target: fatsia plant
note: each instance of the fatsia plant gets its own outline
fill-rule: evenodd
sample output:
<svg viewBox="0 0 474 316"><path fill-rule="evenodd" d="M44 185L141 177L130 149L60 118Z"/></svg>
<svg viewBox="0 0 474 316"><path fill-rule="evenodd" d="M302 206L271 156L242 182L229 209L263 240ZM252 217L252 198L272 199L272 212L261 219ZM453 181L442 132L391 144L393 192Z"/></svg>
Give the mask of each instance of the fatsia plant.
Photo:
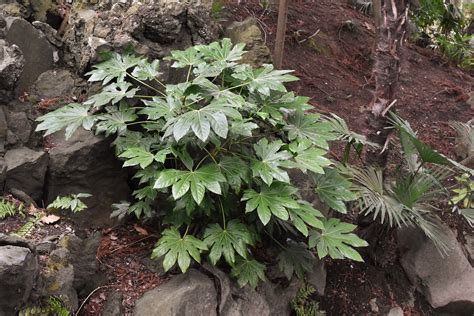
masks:
<svg viewBox="0 0 474 316"><path fill-rule="evenodd" d="M65 128L67 138L79 127L114 136L117 156L124 160L124 167L133 167L139 187L133 193L136 200L132 205L121 203L114 214L119 216L127 212L140 217L159 216L163 223L163 232L152 253L152 257L162 257L165 271L177 265L184 273L193 261L200 262L205 259L213 265L227 264L240 284L254 286L265 277L265 265L278 258L280 266L289 279L294 272L300 276L312 266L306 262L316 253L321 257L362 259L354 248L368 245L353 233L355 227L335 219L326 219L323 214L301 198L299 191L290 181L289 170L294 169L320 176L319 194L338 211L345 211L344 202L355 197L346 191L347 181L340 177L327 156L328 142L342 137L333 124L316 113L304 113L312 107L307 104L309 99L287 91L285 83L297 80L288 70L275 70L271 64L256 68L238 62L244 53L244 44L232 45L228 38L208 45L195 46L182 51L172 51L170 58L172 68L184 69L185 80L177 84L165 84L159 80L159 62L128 55L117 55L98 65L89 73L91 82L103 82L103 90L81 104L71 104L41 117L37 130L49 134Z"/></svg>

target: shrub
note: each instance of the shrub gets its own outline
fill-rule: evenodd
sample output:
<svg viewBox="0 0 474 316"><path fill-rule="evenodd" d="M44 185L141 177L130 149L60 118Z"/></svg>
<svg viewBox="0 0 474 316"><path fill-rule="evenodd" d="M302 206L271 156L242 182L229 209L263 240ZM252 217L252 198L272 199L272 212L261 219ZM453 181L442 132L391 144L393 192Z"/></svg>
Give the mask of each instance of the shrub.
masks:
<svg viewBox="0 0 474 316"><path fill-rule="evenodd" d="M95 66L89 74L91 82L103 82L103 90L81 104L73 103L41 117L37 130L50 134L64 128L68 138L79 127L114 137L117 156L124 160L124 167L134 168L139 187L134 191L135 204L119 204L116 216L128 211L139 218L157 216L162 220L164 230L152 253L153 258L164 257L163 264L166 271L176 265L185 273L193 260L201 263L203 255L213 265L225 262L242 287L248 283L253 286L265 277L265 263L276 257L282 270L290 278L294 273L300 276L311 267L310 261L314 258L310 249L315 248L319 257L346 258L363 261L355 248L368 245L352 232L357 226L326 217L301 197L299 189L293 185L288 170L296 169L316 176L316 193L336 211L346 212L344 201L356 198L348 189L351 184L339 175L334 161L326 157L330 141L355 135L341 135L330 121L315 113L306 113L309 98L294 95L285 88L284 83L298 80L288 70L274 70L271 64L255 69L248 65L238 63L244 53L242 44L232 46L229 38L209 45L202 45L171 53L172 68L185 69L186 80L178 84L164 84L159 79L159 60L152 61L131 55L113 55L111 59Z"/></svg>

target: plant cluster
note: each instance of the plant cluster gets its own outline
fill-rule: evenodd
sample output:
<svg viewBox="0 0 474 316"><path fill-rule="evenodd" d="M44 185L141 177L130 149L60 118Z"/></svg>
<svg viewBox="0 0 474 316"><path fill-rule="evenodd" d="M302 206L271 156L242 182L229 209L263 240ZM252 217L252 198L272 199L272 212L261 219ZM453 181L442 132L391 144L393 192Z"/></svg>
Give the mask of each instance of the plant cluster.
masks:
<svg viewBox="0 0 474 316"><path fill-rule="evenodd" d="M350 183L339 174L334 162L327 155L330 141L355 136L341 134L334 121L315 113L306 113L309 98L297 96L286 90L284 83L298 80L287 70L275 70L271 64L255 69L248 65L238 63L244 53L244 44L232 45L229 39L207 45L194 46L183 51L173 51L169 59L173 68L184 69L186 80L178 84L165 84L160 81L159 62L130 55L113 54L111 59L95 66L90 73L89 82L102 82L103 90L83 103L73 103L40 117L37 130L50 134L65 128L67 138L79 127L114 137L117 156L124 160L124 167L134 168L139 187L133 193L136 200L132 205L120 203L115 214L132 213L139 217L158 217L162 222L164 230L153 251L153 258L163 257L165 271L176 265L185 273L192 261L201 262L204 256L212 265L226 263L242 286L248 283L253 286L265 277L265 265L274 255L288 278L294 273L300 276L311 267L314 249L320 257L363 259L354 248L368 245L353 233L356 226L325 216L302 198L290 175L295 169L310 175L315 179L316 194L336 211L346 213L345 201L356 198L348 189Z"/></svg>
<svg viewBox="0 0 474 316"><path fill-rule="evenodd" d="M4 198L0 198L0 219L4 219L8 217L14 216L18 214L23 214L24 208L24 207L21 203L17 203L13 202L8 199Z"/></svg>
<svg viewBox="0 0 474 316"><path fill-rule="evenodd" d="M464 32L465 28L469 25L468 20L461 10L455 4L442 0L420 0L418 9L413 12L413 19L423 36L430 38L433 47L437 49L448 59L456 63L463 68L472 69L474 66L474 54L470 42L473 36Z"/></svg>

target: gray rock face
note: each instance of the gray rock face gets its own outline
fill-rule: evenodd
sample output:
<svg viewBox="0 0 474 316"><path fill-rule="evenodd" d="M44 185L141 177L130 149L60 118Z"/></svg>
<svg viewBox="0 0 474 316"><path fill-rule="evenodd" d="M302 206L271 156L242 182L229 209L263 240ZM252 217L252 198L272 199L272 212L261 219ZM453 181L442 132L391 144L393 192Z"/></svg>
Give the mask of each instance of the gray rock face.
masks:
<svg viewBox="0 0 474 316"><path fill-rule="evenodd" d="M8 140L8 145L23 144L27 144L33 131L32 123L25 112L9 112L7 118L8 125L10 133Z"/></svg>
<svg viewBox="0 0 474 316"><path fill-rule="evenodd" d="M7 139L8 131L8 126L5 113L5 107L1 106L0 107L0 153L4 153L5 149L5 143Z"/></svg>
<svg viewBox="0 0 474 316"><path fill-rule="evenodd" d="M103 309L102 316L119 316L123 315L122 299L122 295L120 292L116 291L112 291L108 296Z"/></svg>
<svg viewBox="0 0 474 316"><path fill-rule="evenodd" d="M110 144L110 140L95 136L90 132L80 128L67 142L64 138L63 130L51 136L51 141L55 147L48 152L50 157L46 183L47 203L51 202L59 195L66 195L76 193L90 193L94 196L83 200L89 208L71 216L73 220L78 226L95 227L107 225L114 223L110 218L111 205L122 200L127 200L130 191L125 173L116 159Z"/></svg>
<svg viewBox="0 0 474 316"><path fill-rule="evenodd" d="M103 9L96 12L88 8L73 7L69 21L71 27L67 29L64 35L64 49L63 58L68 65L77 69L81 74L89 65L101 61L100 52L104 50L110 50L121 52L130 48L141 55L146 55L152 58L161 58L169 54L172 49L180 49L188 47L194 44L202 44L211 42L219 37L220 28L216 22L210 17L209 8L194 4L175 2L171 3L165 0L157 0L139 3L123 2L117 3L112 6L102 5Z"/></svg>
<svg viewBox="0 0 474 316"><path fill-rule="evenodd" d="M17 45L10 45L3 40L0 39L0 101L8 101L11 97L12 92L21 76L24 68L25 63L25 59L21 50Z"/></svg>
<svg viewBox="0 0 474 316"><path fill-rule="evenodd" d="M43 196L43 188L46 171L48 163L48 155L42 151L37 151L27 148L10 149L5 155L5 160L7 168L7 175L5 185L5 190L7 191L13 189L21 190L35 200L40 200Z"/></svg>
<svg viewBox="0 0 474 316"><path fill-rule="evenodd" d="M0 315L15 315L19 307L26 302L33 288L38 272L38 267L36 258L31 251L27 248L10 245L0 247Z"/></svg>
<svg viewBox="0 0 474 316"><path fill-rule="evenodd" d="M449 237L449 245L451 250L446 257L442 257L433 243L420 231L411 227L399 230L398 234L399 244L401 255L401 263L409 279L426 298L431 305L435 308L442 308L443 311L454 313L457 315L472 315L474 312L474 269L469 262L462 250L453 232L445 225L443 229Z"/></svg>
<svg viewBox="0 0 474 316"><path fill-rule="evenodd" d="M8 43L17 45L23 53L25 60L23 71L18 81L16 91L18 96L28 89L31 84L33 84L40 74L54 67L54 50L44 35L27 21L19 18L16 18L11 24L8 30L6 39Z"/></svg>
<svg viewBox="0 0 474 316"><path fill-rule="evenodd" d="M323 261L319 260L316 256L315 261L311 271L307 272L305 280L307 283L315 288L317 293L319 296L323 296L325 291L327 272Z"/></svg>
<svg viewBox="0 0 474 316"><path fill-rule="evenodd" d="M187 315L200 316L210 316L217 315L217 294L213 282L206 276L197 270L191 269L186 274L182 274L175 277L167 283L144 294L136 303L133 315L140 316L183 316Z"/></svg>
<svg viewBox="0 0 474 316"><path fill-rule="evenodd" d="M75 83L75 79L71 73L67 70L63 69L56 69L54 70L49 70L41 74L31 88L29 93L36 96L40 99L52 98L61 97L66 97L70 95L74 87Z"/></svg>
<svg viewBox="0 0 474 316"><path fill-rule="evenodd" d="M271 63L271 54L269 48L266 46L262 37L262 33L255 18L248 18L241 22L234 22L226 29L225 33L227 37L231 38L233 43L245 43L247 52L242 57L242 63L246 63L258 68L265 63Z"/></svg>

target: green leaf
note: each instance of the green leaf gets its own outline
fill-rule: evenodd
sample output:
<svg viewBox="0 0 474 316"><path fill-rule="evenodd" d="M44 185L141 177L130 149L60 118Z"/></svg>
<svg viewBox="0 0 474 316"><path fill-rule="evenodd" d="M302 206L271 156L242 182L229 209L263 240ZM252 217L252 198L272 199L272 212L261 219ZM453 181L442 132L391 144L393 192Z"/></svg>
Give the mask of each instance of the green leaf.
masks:
<svg viewBox="0 0 474 316"><path fill-rule="evenodd" d="M280 168L291 156L286 150L279 151L283 144L281 141L275 141L270 144L266 138L261 138L257 144L253 145L256 155L261 159L253 162L251 167L254 177L260 177L267 185L271 185L274 179L284 182L289 182L289 177L287 172Z"/></svg>
<svg viewBox="0 0 474 316"><path fill-rule="evenodd" d="M319 258L321 259L328 255L334 259L339 259L348 258L357 261L364 262L360 254L352 247L364 247L368 246L368 243L360 238L352 232L358 226L340 222L340 219L332 218L327 220L323 220L324 228L319 232L315 230L310 232L309 243L310 248L316 247Z"/></svg>
<svg viewBox="0 0 474 316"><path fill-rule="evenodd" d="M177 263L183 273L187 271L191 262L191 258L200 263L201 259L200 254L202 251L207 250L206 244L202 241L189 234L182 237L178 230L173 227L165 230L152 252L152 258L158 258L164 256L163 265L166 273L170 269Z"/></svg>
<svg viewBox="0 0 474 316"><path fill-rule="evenodd" d="M91 130L94 123L97 118L89 114L90 106L76 103L72 103L56 110L48 113L38 118L37 121L42 122L37 126L36 131L46 131L45 136L49 135L65 128L65 136L68 140L76 130L81 126L87 130Z"/></svg>
<svg viewBox="0 0 474 316"><path fill-rule="evenodd" d="M171 52L171 56L170 57L166 57L165 60L172 60L176 61L171 65L171 67L176 68L182 68L186 67L195 66L202 63L201 57L197 50L195 46L191 47L190 47L183 51L178 51L176 50Z"/></svg>
<svg viewBox="0 0 474 316"><path fill-rule="evenodd" d="M229 157L227 156L222 158L219 162L219 166L222 172L226 178L229 185L237 192L239 192L242 184L242 182L248 182L249 177L248 166L243 160L237 157Z"/></svg>
<svg viewBox="0 0 474 316"><path fill-rule="evenodd" d="M86 105L92 105L97 108L110 103L115 104L119 102L125 98L133 98L139 89L135 88L130 89L132 86L132 84L125 82L120 82L118 83L113 83L103 88L101 92L92 96L88 100L83 103Z"/></svg>
<svg viewBox="0 0 474 316"><path fill-rule="evenodd" d="M74 212L75 213L79 212L87 208L87 205L79 199L84 198L90 197L93 195L86 193L80 193L78 194L73 194L65 196L59 196L51 203L47 206L47 208L56 209L63 209L67 210L68 209Z"/></svg>
<svg viewBox="0 0 474 316"><path fill-rule="evenodd" d="M266 96L270 96L270 91L286 92L286 89L283 83L299 80L295 77L288 74L293 71L287 70L275 70L272 64L264 64L263 67L254 70L249 65L240 65L235 68L236 72L232 76L236 78L247 82L249 91L261 94Z"/></svg>
<svg viewBox="0 0 474 316"><path fill-rule="evenodd" d="M304 150L299 152L295 158L296 164L301 171L305 172L309 170L315 173L323 174L324 170L323 168L328 166L332 164L330 160L324 157L327 151L317 148L308 148Z"/></svg>
<svg viewBox="0 0 474 316"><path fill-rule="evenodd" d="M247 284L254 288L258 285L259 280L264 281L266 280L265 275L265 265L262 264L255 260L242 259L238 261L238 263L233 267L231 272L232 276L236 277L240 287L244 287Z"/></svg>
<svg viewBox="0 0 474 316"><path fill-rule="evenodd" d="M129 158L125 162L123 166L124 167L139 165L143 169L150 165L154 161L164 163L166 157L171 151L167 149L162 150L155 154L152 153L142 148L136 147L129 148L118 156L121 158Z"/></svg>
<svg viewBox="0 0 474 316"><path fill-rule="evenodd" d="M177 106L173 102L169 102L159 97L153 97L151 101L147 100L143 100L144 105L145 103L145 108L137 112L140 114L147 115L148 120L157 120L161 118L167 119L173 117L174 117Z"/></svg>
<svg viewBox="0 0 474 316"><path fill-rule="evenodd" d="M208 164L194 171L192 170L187 171L170 169L161 172L154 186L157 189L164 188L172 186L172 192L174 199L178 199L188 192L190 188L194 199L197 204L200 204L204 196L201 192L203 187L208 190L216 194L221 194L221 190L219 182L225 182L225 178L220 171L218 166L214 164Z"/></svg>
<svg viewBox="0 0 474 316"><path fill-rule="evenodd" d="M296 228L306 237L308 236L308 225L316 228L320 228L320 229L324 228L323 224L319 218L324 218L324 215L319 211L313 208L309 203L305 202L300 202L299 207L297 208L289 208L288 210L290 218Z"/></svg>
<svg viewBox="0 0 474 316"><path fill-rule="evenodd" d="M135 203L130 206L128 212L131 214L135 214L135 215L138 219L141 218L142 214L143 214L148 217L150 217L152 213L151 205L150 204L147 200L142 200Z"/></svg>
<svg viewBox="0 0 474 316"><path fill-rule="evenodd" d="M288 137L290 141L299 140L297 141L309 140L315 145L324 149L329 149L328 142L337 139L337 135L333 131L333 129L329 123L320 120L320 114L306 113L297 110L293 115L289 116L288 121L288 125L284 126L284 130L288 132Z"/></svg>
<svg viewBox="0 0 474 316"><path fill-rule="evenodd" d="M325 174L313 175L311 176L315 184L315 190L322 202L326 204L329 207L343 214L347 213L347 209L345 203L356 199L356 194L351 191L351 182L342 176L334 169L325 168Z"/></svg>
<svg viewBox="0 0 474 316"><path fill-rule="evenodd" d="M242 224L239 220L234 219L234 220L229 221L224 229L218 224L212 224L207 227L204 233L204 241L210 249L209 258L212 264L215 265L223 255L226 261L232 266L235 262L235 253L239 254L242 258L247 258L247 245L253 245L253 239L246 225Z"/></svg>
<svg viewBox="0 0 474 316"><path fill-rule="evenodd" d="M129 55L122 55L114 53L111 58L106 61L92 67L95 69L85 74L91 77L87 80L91 82L99 81L103 81L103 85L107 84L114 79L119 83L124 81L127 74L127 69L136 66L141 60L140 58L135 56Z"/></svg>
<svg viewBox="0 0 474 316"><path fill-rule="evenodd" d="M127 123L135 121L138 117L135 113L133 108L126 108L117 109L117 107L107 107L107 111L110 113L99 115L97 117L98 123L96 133L105 133L106 136L109 136L113 134L120 134L124 133L127 129Z"/></svg>
<svg viewBox="0 0 474 316"><path fill-rule="evenodd" d="M140 80L152 80L159 76L161 74L159 71L159 60L157 59L151 62L152 63L149 62L145 59L141 59L131 74L134 77Z"/></svg>
<svg viewBox="0 0 474 316"><path fill-rule="evenodd" d="M240 60L242 56L245 52L244 50L245 44L241 43L234 45L232 45L231 39L225 38L219 42L215 42L208 45L202 45L197 47L197 49L202 55L205 60L211 63L212 66L216 66L218 65L221 70L236 65L236 62Z"/></svg>
<svg viewBox="0 0 474 316"><path fill-rule="evenodd" d="M278 264L280 271L282 271L287 279L290 281L295 273L298 278L303 279L305 273L311 271L313 267L316 263L316 259L312 253L312 252L308 250L307 245L303 243L290 242L280 253L278 256Z"/></svg>
<svg viewBox="0 0 474 316"><path fill-rule="evenodd" d="M298 203L292 197L297 191L294 187L280 182L275 182L270 186L262 186L261 191L257 192L252 189L244 191L242 201L246 201L246 213L253 212L256 208L260 221L265 225L267 225L273 215L283 220L288 220L289 216L288 209L295 208L293 209L299 208Z"/></svg>

